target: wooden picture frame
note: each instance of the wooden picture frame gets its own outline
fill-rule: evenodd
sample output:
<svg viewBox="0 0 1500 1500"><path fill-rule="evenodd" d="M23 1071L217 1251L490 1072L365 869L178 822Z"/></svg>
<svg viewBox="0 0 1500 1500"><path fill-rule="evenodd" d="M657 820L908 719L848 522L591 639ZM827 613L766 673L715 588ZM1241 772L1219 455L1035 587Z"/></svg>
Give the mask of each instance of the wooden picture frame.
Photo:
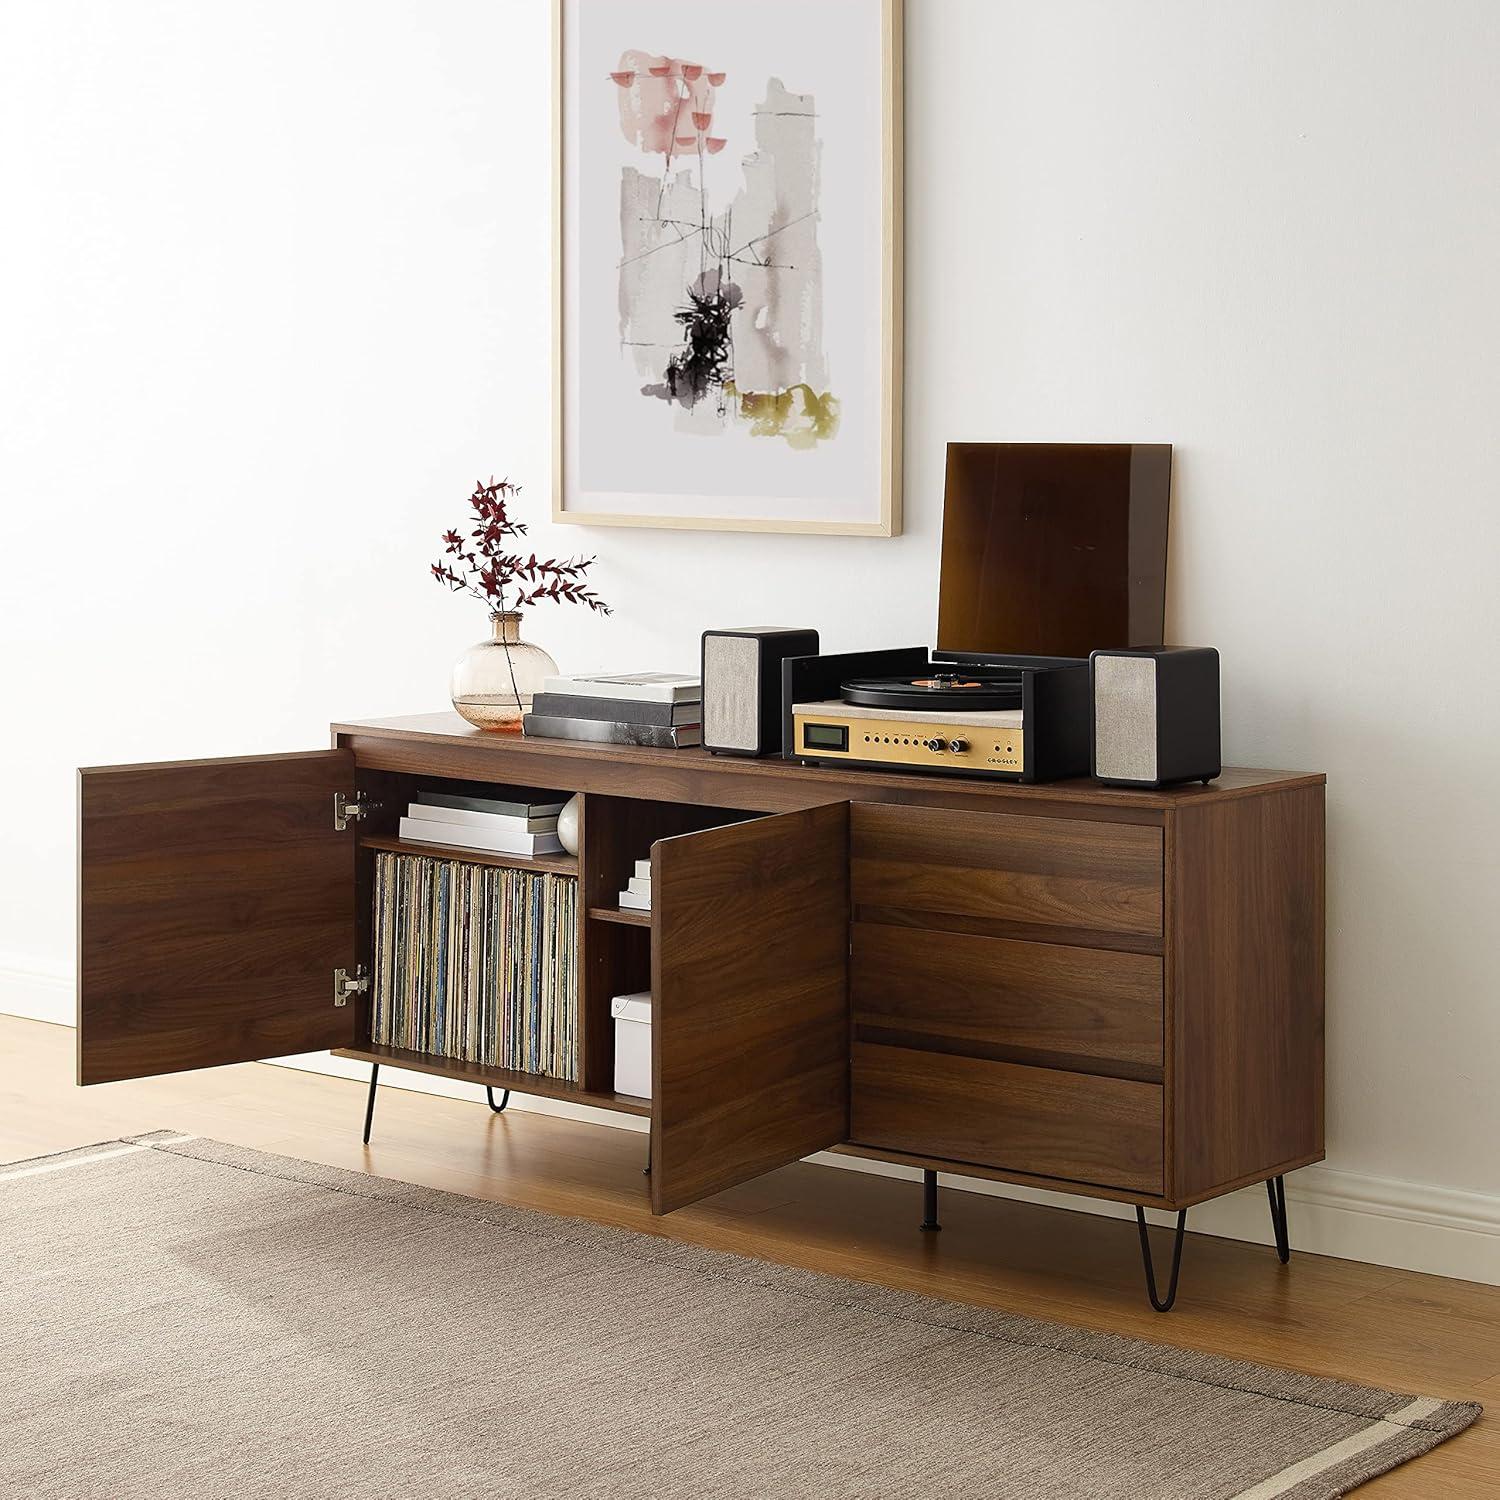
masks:
<svg viewBox="0 0 1500 1500"><path fill-rule="evenodd" d="M726 508L745 501L746 513L689 513L662 500L661 512L587 503L586 491L573 492L569 453L580 421L568 394L571 379L570 326L567 318L570 217L567 211L569 155L567 79L570 11L589 0L553 0L552 74L553 78L553 521L565 524L889 537L900 535L902 519L903 331L903 46L904 0L867 0L878 12L880 63L879 179L882 199L879 260L878 415L848 441L867 473L872 493L867 502L860 484L860 515L756 515L756 497L724 496ZM783 506L804 504L784 497L768 503ZM673 159L669 153L661 181L664 185ZM861 363L844 352L844 366ZM851 502L843 496L829 504L848 506ZM730 401L742 400L729 382ZM821 0L802 0L803 11ZM747 393L743 400L766 400Z"/></svg>

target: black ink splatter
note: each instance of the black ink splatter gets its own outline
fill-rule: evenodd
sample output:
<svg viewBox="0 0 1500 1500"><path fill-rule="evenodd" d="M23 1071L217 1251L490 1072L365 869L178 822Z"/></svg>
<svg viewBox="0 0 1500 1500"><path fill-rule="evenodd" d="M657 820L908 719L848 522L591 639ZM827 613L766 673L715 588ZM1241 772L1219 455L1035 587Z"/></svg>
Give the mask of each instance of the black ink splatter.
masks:
<svg viewBox="0 0 1500 1500"><path fill-rule="evenodd" d="M687 290L688 304L673 315L684 331L685 346L668 360L664 381L642 387L643 394L679 404L690 410L713 391L721 390L731 375L732 355L731 315L744 299L741 289L715 269L702 273Z"/></svg>

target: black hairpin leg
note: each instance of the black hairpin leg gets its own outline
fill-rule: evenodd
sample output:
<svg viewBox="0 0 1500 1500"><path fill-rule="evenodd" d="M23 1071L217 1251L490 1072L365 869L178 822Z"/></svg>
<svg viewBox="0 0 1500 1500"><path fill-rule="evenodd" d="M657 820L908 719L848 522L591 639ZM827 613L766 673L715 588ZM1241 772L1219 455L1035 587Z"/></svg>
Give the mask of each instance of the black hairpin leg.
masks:
<svg viewBox="0 0 1500 1500"><path fill-rule="evenodd" d="M363 1144L368 1145L370 1140L380 1064L374 1063L372 1067L369 1085L363 1132Z"/></svg>
<svg viewBox="0 0 1500 1500"><path fill-rule="evenodd" d="M923 1198L924 1212L920 1230L938 1232L942 1227L938 1220L938 1187L937 1172L929 1170L923 1170Z"/></svg>
<svg viewBox="0 0 1500 1500"><path fill-rule="evenodd" d="M1284 1178L1279 1175L1266 1181L1268 1195L1278 1257L1283 1264L1289 1263L1290 1251L1284 1183Z"/></svg>
<svg viewBox="0 0 1500 1500"><path fill-rule="evenodd" d="M363 1132L363 1142L367 1145L370 1141L380 1065L372 1064ZM493 1087L486 1085L486 1096L489 1107L496 1114L503 1112L507 1107L510 1096L510 1089L502 1089L502 1096L499 1104L495 1102Z"/></svg>
<svg viewBox="0 0 1500 1500"><path fill-rule="evenodd" d="M1158 1293L1147 1224L1144 1210L1137 1204L1136 1213L1146 1281L1151 1304L1157 1312L1169 1311L1176 1299L1185 1229L1186 1208L1178 1211L1172 1262L1168 1289L1163 1299Z"/></svg>

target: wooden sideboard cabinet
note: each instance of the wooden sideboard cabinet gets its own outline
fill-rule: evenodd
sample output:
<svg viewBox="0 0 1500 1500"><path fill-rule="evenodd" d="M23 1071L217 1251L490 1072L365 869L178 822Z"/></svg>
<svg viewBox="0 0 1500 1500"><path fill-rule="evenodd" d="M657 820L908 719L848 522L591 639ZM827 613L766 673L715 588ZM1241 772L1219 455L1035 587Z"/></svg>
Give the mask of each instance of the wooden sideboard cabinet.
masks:
<svg viewBox="0 0 1500 1500"><path fill-rule="evenodd" d="M1229 768L1213 785L1141 792L1076 781L1031 786L487 735L445 714L334 725L332 749L299 754L81 770L78 1082L86 1084L318 1050L649 1117L651 1209L663 1214L825 1147L922 1168L933 1228L938 1170L1135 1203L1153 1303L1171 1305L1187 1207L1244 1185L1266 1180L1279 1250L1287 1258L1282 1174L1323 1157L1324 777ZM356 988L373 963L372 866L379 849L576 875L581 1080L570 1083L373 1043L369 994ZM396 826L415 790L458 779L582 793L580 855L530 859L402 844ZM614 1093L612 996L650 988L653 1000L651 1100ZM1158 1297L1141 1206L1180 1211L1170 1287ZM649 849L654 910L621 911L616 895Z"/></svg>

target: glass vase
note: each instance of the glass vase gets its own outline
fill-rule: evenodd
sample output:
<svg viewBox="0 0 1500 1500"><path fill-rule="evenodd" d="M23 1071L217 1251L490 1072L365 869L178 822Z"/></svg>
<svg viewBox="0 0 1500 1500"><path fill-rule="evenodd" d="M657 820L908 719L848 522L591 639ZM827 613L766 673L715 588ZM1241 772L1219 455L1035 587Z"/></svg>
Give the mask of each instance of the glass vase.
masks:
<svg viewBox="0 0 1500 1500"><path fill-rule="evenodd" d="M530 712L533 696L542 686L544 679L557 673L557 665L545 650L520 638L520 612L506 611L490 614L492 636L471 646L453 667L450 693L455 710L472 724L487 731L520 733L523 715Z"/></svg>

